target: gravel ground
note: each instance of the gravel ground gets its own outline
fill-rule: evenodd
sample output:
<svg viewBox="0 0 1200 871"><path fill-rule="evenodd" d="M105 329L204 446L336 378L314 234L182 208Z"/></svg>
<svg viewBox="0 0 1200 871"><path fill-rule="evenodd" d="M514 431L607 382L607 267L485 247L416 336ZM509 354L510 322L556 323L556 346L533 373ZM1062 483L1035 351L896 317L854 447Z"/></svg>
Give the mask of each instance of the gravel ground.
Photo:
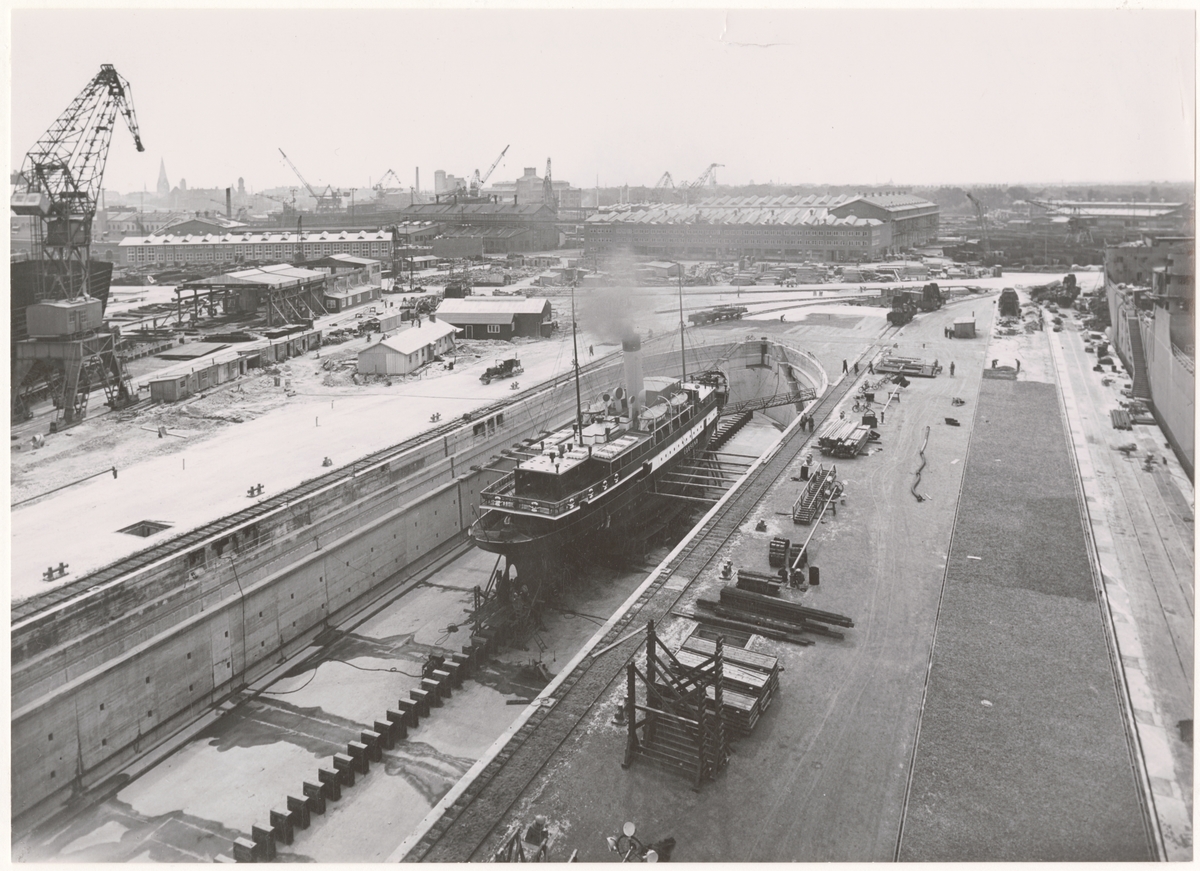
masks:
<svg viewBox="0 0 1200 871"><path fill-rule="evenodd" d="M939 619L899 858L904 861L1150 860L1149 851L1086 550L1064 434L1053 384L983 380Z"/></svg>

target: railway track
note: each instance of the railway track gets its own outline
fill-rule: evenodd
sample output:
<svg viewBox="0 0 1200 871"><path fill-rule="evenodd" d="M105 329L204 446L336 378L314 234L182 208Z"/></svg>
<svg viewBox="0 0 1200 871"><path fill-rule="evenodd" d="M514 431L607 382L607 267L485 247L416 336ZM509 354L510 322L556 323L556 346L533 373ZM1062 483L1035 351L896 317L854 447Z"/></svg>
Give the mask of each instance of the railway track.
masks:
<svg viewBox="0 0 1200 871"><path fill-rule="evenodd" d="M550 704L542 704L457 799L403 857L404 861L464 862L481 859L476 854L534 779L620 675L634 654L622 658L614 656L586 658L553 691ZM813 434L796 430L766 461L750 471L738 494L704 522L702 530L662 568L655 580L598 643L596 650L612 644L649 620L661 622L687 590L665 591L666 584L676 573L695 578L718 557L728 541L773 484L785 474L787 468L808 445ZM810 407L815 420L823 423L859 380L847 376ZM869 359L889 344L896 328L889 326L859 359Z"/></svg>

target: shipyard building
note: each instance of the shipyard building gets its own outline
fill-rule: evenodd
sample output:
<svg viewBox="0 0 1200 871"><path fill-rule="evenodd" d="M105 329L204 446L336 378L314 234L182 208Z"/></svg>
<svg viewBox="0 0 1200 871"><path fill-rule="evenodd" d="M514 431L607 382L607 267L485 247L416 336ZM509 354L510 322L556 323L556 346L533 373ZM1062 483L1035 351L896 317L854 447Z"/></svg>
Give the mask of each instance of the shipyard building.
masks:
<svg viewBox="0 0 1200 871"><path fill-rule="evenodd" d="M720 197L692 205L650 205L619 208L591 216L584 224L584 250L600 256L626 250L642 256L715 258L752 256L788 260L816 259L831 262L856 262L876 259L934 240L938 234L939 206L909 194L874 194L860 196Z"/></svg>
<svg viewBox="0 0 1200 871"><path fill-rule="evenodd" d="M177 235L171 232L124 238L120 244L121 257L119 261L122 265L229 263L264 260L291 261L300 250L306 260L336 254L383 259L391 258L392 234L383 230L331 230L298 233L292 232L256 232L188 234ZM415 244L437 233L437 228L430 224L413 225L404 235Z"/></svg>

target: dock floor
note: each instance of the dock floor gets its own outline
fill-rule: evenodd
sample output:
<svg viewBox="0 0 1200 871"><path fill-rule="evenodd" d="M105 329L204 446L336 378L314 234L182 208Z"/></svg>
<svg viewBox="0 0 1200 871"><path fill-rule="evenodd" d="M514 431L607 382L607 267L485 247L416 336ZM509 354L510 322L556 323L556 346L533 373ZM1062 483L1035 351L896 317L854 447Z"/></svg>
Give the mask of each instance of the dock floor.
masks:
<svg viewBox="0 0 1200 871"><path fill-rule="evenodd" d="M726 769L696 792L685 778L638 759L623 770L624 728L612 723L635 642L584 661L470 783L450 797L391 858L413 861L482 861L495 851L512 828L546 816L553 860L603 861L612 857L604 840L631 819L644 839L677 838L673 861L840 861L1161 858L1154 807L1140 770L1138 733L1120 691L1125 665L1110 645L1111 620L1086 548L1068 424L1064 424L1050 333L1034 332L1018 348L1025 366L1015 382L984 380L984 367L1013 349L990 339L996 301L983 298L922 316L886 340L897 353L956 362L956 375L915 382L888 406L869 454L837 463L846 491L836 514L818 525L810 551L823 579L799 601L855 619L843 642L819 637L809 648L755 638L756 648L780 658L780 694L749 737L739 740ZM814 435L794 430L762 469L660 569L660 578L595 645L599 650L653 618L668 646L691 633L690 603L719 591L721 562L765 572L769 540L778 534L802 540L808 529L790 523L802 457L816 449ZM989 456L1015 427L1055 471L1043 481L1036 467L1010 480L1008 503L976 516L972 505L986 504L1020 440ZM968 573L1008 553L1027 534L1034 552L1025 565L975 578ZM864 356L860 375L844 377L818 407L818 421L838 414L841 401L867 375ZM970 308L980 327L978 340L946 339L943 329ZM964 775L948 793L939 777L958 765ZM926 461L915 498L911 491L927 434Z"/></svg>

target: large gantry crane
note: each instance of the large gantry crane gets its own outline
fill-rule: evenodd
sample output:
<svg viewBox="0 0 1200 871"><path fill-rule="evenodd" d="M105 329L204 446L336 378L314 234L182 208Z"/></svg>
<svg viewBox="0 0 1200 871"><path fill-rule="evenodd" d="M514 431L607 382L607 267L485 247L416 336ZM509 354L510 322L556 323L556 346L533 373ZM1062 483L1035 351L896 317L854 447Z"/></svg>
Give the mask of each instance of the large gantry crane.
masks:
<svg viewBox="0 0 1200 871"><path fill-rule="evenodd" d="M133 398L129 380L116 351L116 336L103 329L103 314L112 265L91 262L91 234L116 117L120 113L140 153L144 151L127 81L106 63L27 153L15 183L10 205L14 214L31 217L35 261L12 264L14 336L28 336L14 342L11 386L13 418L28 419L30 402L41 389L47 388L58 410L54 427L73 425L83 419L92 385L103 385L110 408L126 404Z"/></svg>

